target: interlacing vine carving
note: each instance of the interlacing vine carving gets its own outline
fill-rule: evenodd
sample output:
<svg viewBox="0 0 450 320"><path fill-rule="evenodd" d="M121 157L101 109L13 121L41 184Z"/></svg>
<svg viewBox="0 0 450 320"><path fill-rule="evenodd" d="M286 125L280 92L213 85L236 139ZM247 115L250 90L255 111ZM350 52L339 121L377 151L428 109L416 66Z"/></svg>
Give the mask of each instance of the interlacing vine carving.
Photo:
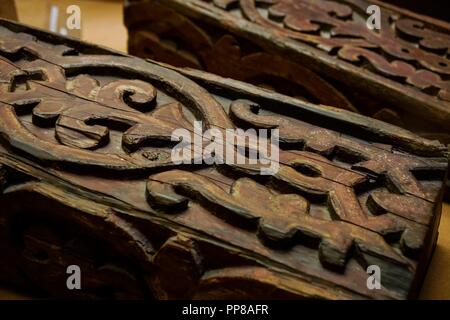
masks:
<svg viewBox="0 0 450 320"><path fill-rule="evenodd" d="M450 61L448 57L448 49L450 45L450 39L449 35L440 31L431 29L422 22L407 17L403 17L383 7L381 15L381 30L370 30L366 25L367 15L366 10L370 3L362 0L329 1L297 0L214 0L213 4L225 10L237 4L245 17L251 21L267 27L286 36L315 46L320 49L351 63L360 64L367 61L375 72L397 81L403 81L421 91L428 94L433 95L444 101L450 101L450 82L447 78L450 74ZM267 13L262 16L262 11Z"/></svg>
<svg viewBox="0 0 450 320"><path fill-rule="evenodd" d="M4 27L0 31L0 133L12 147L42 160L73 165L100 168L120 173L129 170L141 170L147 177L146 192L149 208L168 216L185 214L193 208L202 207L229 224L230 228L250 230L265 246L290 250L298 244L318 248L318 257L323 267L343 273L349 260L356 257L365 266L371 257L383 260L409 272L415 268L415 261L423 247L429 225L432 221L437 192L417 178L417 172L444 172L447 165L438 159L419 157L395 150L390 146L362 141L345 133L319 127L297 117L267 112L265 105L241 99L232 100L228 111L210 92L175 72L147 62L120 55L85 54L67 46L53 46L26 34L16 34ZM277 128L280 133L280 170L271 177L258 177L261 166L230 164L210 166L210 174L171 162L171 133L178 128L184 128L192 132L194 119L203 121L206 129L214 128L222 132L242 124L254 128ZM377 36L358 29L348 20L352 12L347 5L327 1L319 5L311 1L263 1L269 5L271 16L282 18L291 35L329 47L342 47L339 52L343 58L362 54L360 50L373 47ZM349 42L355 47L342 46L343 39L331 38L327 40L317 35L302 35L298 32L316 32L322 24L332 25L332 34L360 37ZM241 7L250 19L263 19L256 12L255 1L240 0ZM420 63L433 72L447 72L431 54ZM379 45L389 53L403 59L408 56L400 53L398 44ZM430 34L424 31L422 41L427 48L442 49L442 42L427 40ZM316 12L318 18L306 19L302 14L288 15L288 11L298 12L308 7L307 17ZM393 63L388 66L411 71L402 63ZM214 1L218 6L226 7L233 1ZM375 56L372 61L381 69L380 56ZM412 84L426 86L417 82L413 74L408 76ZM102 77L106 69L110 75L107 81ZM411 27L404 23L401 27L407 32Z"/></svg>

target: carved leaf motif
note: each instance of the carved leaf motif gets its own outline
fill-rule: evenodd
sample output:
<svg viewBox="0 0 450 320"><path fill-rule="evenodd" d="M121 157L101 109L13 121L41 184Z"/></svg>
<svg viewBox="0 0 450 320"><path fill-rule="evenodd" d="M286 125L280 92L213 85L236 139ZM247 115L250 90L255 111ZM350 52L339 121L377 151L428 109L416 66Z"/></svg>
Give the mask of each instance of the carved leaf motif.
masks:
<svg viewBox="0 0 450 320"><path fill-rule="evenodd" d="M99 270L107 272L106 283L125 284L129 281L146 286L159 298L186 298L203 296L201 290L236 289L248 294L264 287L279 298L278 290L302 297L380 297L405 298L424 265L438 216L437 211L447 163L443 145L422 139L406 131L369 119L323 106L313 106L227 79L190 70L171 71L168 67L78 44L76 50L15 33L1 25L0 62L0 181L3 222L23 211L39 221L40 212L76 221L114 247L113 254L133 261L128 269L108 260L101 262ZM178 171L162 152L170 150L169 132L173 128L190 128L194 119L204 119L205 129L214 128L221 132L238 124L255 128L279 129L282 142L278 170L273 176L260 176L261 166L225 164L196 167L181 165ZM366 288L366 266L378 264L383 268L383 289L374 293ZM411 75L415 70L387 59L382 67L386 73L402 70L417 86L430 87ZM25 255L36 261L35 248L41 248L46 231L27 246ZM32 272L42 284L48 277L44 272ZM335 131L326 127L332 122L347 124ZM37 264L56 263L39 254ZM266 61L259 55L250 54L240 58ZM434 80L427 70L419 71L423 79ZM261 105L245 100L231 100L242 97L254 97ZM38 31L39 39L59 39L54 35L45 37ZM54 256L61 256L61 246L55 246ZM0 233L7 234L4 223L0 223ZM138 270L139 277L130 276L129 271ZM240 286L244 281L255 290ZM250 149L255 145L249 143L244 146Z"/></svg>
<svg viewBox="0 0 450 320"><path fill-rule="evenodd" d="M446 34L440 33L427 28L422 22L404 18L397 20L395 25L396 29L403 33L416 39L420 39L420 45L430 50L434 50L446 52L449 52L450 48L450 36Z"/></svg>
<svg viewBox="0 0 450 320"><path fill-rule="evenodd" d="M188 199L174 190L179 190L190 198L200 198L226 211L221 216L232 223L248 227L256 225L261 236L270 243L290 245L298 239L306 238L320 240L319 251L319 257L323 265L335 269L342 270L349 256L349 252L354 242L356 243L362 252L369 254L381 253L386 254L397 263L404 265L408 263L389 247L379 235L349 224L318 219L309 216L309 203L302 197L295 194L273 194L265 187L249 179L241 178L232 185L230 191L226 192L208 179L197 174L184 171L174 170L151 176L147 184L148 199L151 205L162 206L168 209L187 209ZM215 210L214 214L221 214Z"/></svg>
<svg viewBox="0 0 450 320"><path fill-rule="evenodd" d="M30 59L20 59L14 63L4 58L0 60L2 83L0 89L2 93L2 101L11 105L1 110L5 118L11 119L3 130L9 135L22 126L11 110L26 110L32 106L33 124L44 127L55 127L55 137L61 145L54 145L52 141L35 141L32 153L45 153L49 148L54 150L53 155L57 154L66 161L124 169L154 167L173 164L170 158L171 138L172 132L180 126L191 130L192 126L182 113L182 105L177 102L170 102L164 105L156 105L157 89L148 82L135 79L121 79L104 84L88 74L79 73L73 78L66 79L67 69L38 58L48 52L48 59L60 60L60 64L76 70L86 68L86 62L111 68L117 68L116 61L112 61L106 56L95 56L86 60L77 56L61 56L71 49L66 47L51 52L50 46L26 35L23 37L33 42L19 44L23 39L7 33L1 47L0 51L16 54L23 51L31 55ZM211 96L193 83L187 86L183 83L177 83L179 76L174 73L170 74L166 73L164 77L155 76L156 81L165 82L165 86L183 92L185 101L202 118L207 126L232 127L231 123L223 110ZM120 152L109 156L97 154L90 151L109 145L110 139L110 131L113 127L123 132ZM39 140L24 128L20 128L20 134L12 139L17 141L12 144L23 145L23 141ZM154 156L148 156L148 152L140 149L152 144ZM75 152L69 152L65 147L79 149ZM133 72L138 75L137 67ZM17 128L12 129L13 122Z"/></svg>
<svg viewBox="0 0 450 320"><path fill-rule="evenodd" d="M380 175L387 175L400 192L407 193L421 197L427 198L427 196L411 173L415 169L428 168L431 170L439 168L443 169L446 164L434 163L428 159L412 158L406 155L398 154L387 151L366 143L359 143L340 135L336 132L329 130L313 126L299 120L263 115L254 112L258 106L248 101L238 100L233 103L231 107L231 113L238 119L258 128L279 128L280 132L280 141L287 143L304 143L307 150L311 150L322 155L330 155L338 149L356 160L352 167L358 169Z"/></svg>
<svg viewBox="0 0 450 320"><path fill-rule="evenodd" d="M359 61L361 57L368 60L378 72L391 77L398 77L405 78L406 82L422 90L430 89L435 87L440 89L438 95L441 99L450 101L448 98L450 95L450 81L444 81L436 74L427 70L416 70L412 65L402 61L396 60L389 62L381 56L368 50L360 48L346 47L341 48L338 54L341 58L351 61Z"/></svg>

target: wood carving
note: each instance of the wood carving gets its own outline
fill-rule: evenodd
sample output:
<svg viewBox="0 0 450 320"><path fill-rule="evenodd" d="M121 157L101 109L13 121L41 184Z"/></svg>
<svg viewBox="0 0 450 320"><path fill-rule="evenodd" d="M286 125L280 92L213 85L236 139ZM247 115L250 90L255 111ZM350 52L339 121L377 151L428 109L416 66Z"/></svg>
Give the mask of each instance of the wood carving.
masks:
<svg viewBox="0 0 450 320"><path fill-rule="evenodd" d="M27 288L36 288L52 296L91 298L154 298L158 299L239 298L289 299L296 298L348 299L407 299L417 295L437 238L441 202L448 163L446 146L394 126L347 111L309 103L237 81L190 69L180 69L142 60L3 20L0 20L0 260L0 280ZM260 175L261 164L178 164L172 160L172 132L180 127L194 133L195 121L202 121L205 128L221 131L238 128L279 128L280 147L279 170L271 175ZM66 287L66 267L74 264L80 266L82 273L82 290L69 291ZM380 266L382 289L368 289L366 268L371 265ZM264 61L264 54L248 58ZM330 99L343 97L330 91ZM195 141L187 147L195 149Z"/></svg>
<svg viewBox="0 0 450 320"><path fill-rule="evenodd" d="M144 0L128 2L125 11L125 21L129 31L129 50L132 54L165 62L178 66L199 68L221 75L263 86L291 96L298 97L311 102L329 105L357 112L404 127L428 138L437 139L446 144L450 143L450 133L448 124L450 120L450 62L448 55L450 44L450 27L444 23L375 1L356 0L334 1L290 0ZM372 2L381 6L381 30L370 30L366 25L366 10Z"/></svg>

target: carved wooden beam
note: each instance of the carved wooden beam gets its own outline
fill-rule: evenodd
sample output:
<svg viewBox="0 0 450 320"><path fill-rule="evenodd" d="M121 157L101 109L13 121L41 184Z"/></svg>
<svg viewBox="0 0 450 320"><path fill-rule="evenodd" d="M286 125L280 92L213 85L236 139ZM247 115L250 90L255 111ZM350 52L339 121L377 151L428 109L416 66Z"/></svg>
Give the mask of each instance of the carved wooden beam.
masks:
<svg viewBox="0 0 450 320"><path fill-rule="evenodd" d="M356 0L335 1L289 0L144 0L128 2L125 9L125 22L129 31L129 52L137 56L154 59L178 66L196 68L270 88L282 93L316 103L329 105L356 112L401 126L430 139L437 139L446 144L450 144L450 61L449 57L450 29L448 24L376 1ZM365 10L373 3L381 6L381 30L371 30L365 25L369 16Z"/></svg>
<svg viewBox="0 0 450 320"><path fill-rule="evenodd" d="M0 19L0 262L0 280L27 288L37 288L57 297L190 299L245 298L403 299L416 297L437 239L443 187L448 165L446 147L405 130L355 113L306 102L241 82L190 69L181 69L133 57ZM204 128L221 132L236 128L279 129L279 169L270 175L260 175L261 165L225 163L179 164L171 159L173 130L182 129L195 134L195 121L203 121ZM82 290L68 290L66 268L76 264L81 268ZM381 288L372 291L367 285L367 266L378 265L381 273ZM187 144L189 151L199 145L195 142ZM233 141L232 148L243 146Z"/></svg>

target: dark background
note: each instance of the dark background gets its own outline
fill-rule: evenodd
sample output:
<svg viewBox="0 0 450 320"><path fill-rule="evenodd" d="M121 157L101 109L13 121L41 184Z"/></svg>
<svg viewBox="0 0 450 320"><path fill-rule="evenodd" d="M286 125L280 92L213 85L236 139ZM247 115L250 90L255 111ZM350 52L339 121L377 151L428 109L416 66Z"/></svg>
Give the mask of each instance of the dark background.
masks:
<svg viewBox="0 0 450 320"><path fill-rule="evenodd" d="M380 0L383 2L402 7L417 13L430 16L450 23L450 0Z"/></svg>

